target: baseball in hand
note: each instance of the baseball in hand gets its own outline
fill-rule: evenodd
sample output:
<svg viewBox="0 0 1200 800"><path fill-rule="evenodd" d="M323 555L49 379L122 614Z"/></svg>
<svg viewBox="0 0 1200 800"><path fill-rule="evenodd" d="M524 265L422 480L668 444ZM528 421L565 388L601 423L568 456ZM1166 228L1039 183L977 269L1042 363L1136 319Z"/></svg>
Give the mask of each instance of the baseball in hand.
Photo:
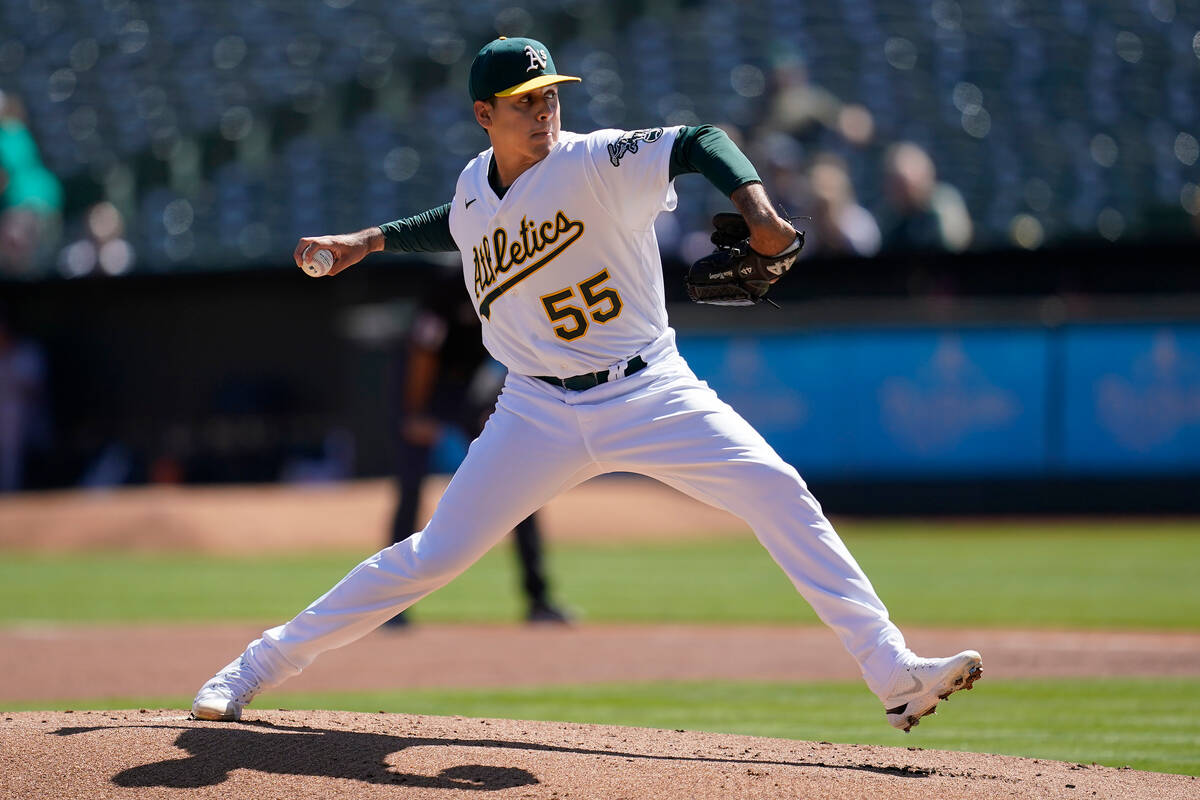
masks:
<svg viewBox="0 0 1200 800"><path fill-rule="evenodd" d="M303 266L305 271L312 277L321 277L327 275L334 265L334 256L331 250L325 249L319 249L309 259L305 260Z"/></svg>

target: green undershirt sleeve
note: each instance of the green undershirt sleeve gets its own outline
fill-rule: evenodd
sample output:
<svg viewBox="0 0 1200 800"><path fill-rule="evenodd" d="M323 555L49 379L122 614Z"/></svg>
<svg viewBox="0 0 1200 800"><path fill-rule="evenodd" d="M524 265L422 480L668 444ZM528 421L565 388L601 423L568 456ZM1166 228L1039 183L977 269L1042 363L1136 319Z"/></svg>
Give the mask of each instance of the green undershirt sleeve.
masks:
<svg viewBox="0 0 1200 800"><path fill-rule="evenodd" d="M396 253L457 251L458 248L450 232L449 224L450 204L446 204L415 215L379 225L385 237L385 251Z"/></svg>
<svg viewBox="0 0 1200 800"><path fill-rule="evenodd" d="M722 129L707 124L699 126L687 126L680 131L674 142L670 159L670 180L680 175L699 172L719 190L727 196L742 185L762 181L753 165Z"/></svg>

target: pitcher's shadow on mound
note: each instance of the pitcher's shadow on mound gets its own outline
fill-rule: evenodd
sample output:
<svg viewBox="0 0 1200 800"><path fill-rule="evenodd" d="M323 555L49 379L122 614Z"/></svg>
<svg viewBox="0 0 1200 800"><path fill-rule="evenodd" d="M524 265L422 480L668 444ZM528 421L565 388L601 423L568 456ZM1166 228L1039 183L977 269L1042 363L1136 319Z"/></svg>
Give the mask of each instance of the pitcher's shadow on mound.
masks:
<svg viewBox="0 0 1200 800"><path fill-rule="evenodd" d="M766 759L731 756L681 756L623 752L489 739L441 739L327 730L302 726L283 726L265 722L245 722L238 725L200 726L137 725L128 727L182 730L174 744L191 755L184 758L171 759L122 770L111 779L113 784L123 787L197 788L217 785L227 780L231 771L242 768L270 774L344 778L368 783L428 788L489 791L539 784L539 780L525 769L504 766L469 764L450 767L433 776L396 772L385 762L387 756L411 747L460 747L601 756L626 759L743 764L859 771L905 778L928 778L933 771L923 768ZM65 737L111 727L63 727L53 733Z"/></svg>
<svg viewBox="0 0 1200 800"><path fill-rule="evenodd" d="M234 726L183 728L174 745L190 753L188 757L157 762L124 770L113 777L111 783L123 787L197 788L217 785L227 780L232 770L247 769L272 774L344 778L368 783L429 788L490 791L537 784L538 780L524 769L503 766L468 764L450 767L433 776L398 772L385 763L386 756L410 747L429 746L503 746L509 743L424 738L248 723ZM89 731L79 728L56 731L62 736Z"/></svg>

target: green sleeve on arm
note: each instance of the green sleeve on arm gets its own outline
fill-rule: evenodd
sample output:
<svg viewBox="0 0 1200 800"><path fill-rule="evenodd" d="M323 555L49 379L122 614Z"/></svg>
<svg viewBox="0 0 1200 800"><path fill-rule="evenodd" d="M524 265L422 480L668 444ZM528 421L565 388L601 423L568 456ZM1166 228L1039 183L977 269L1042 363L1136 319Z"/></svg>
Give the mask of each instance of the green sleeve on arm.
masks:
<svg viewBox="0 0 1200 800"><path fill-rule="evenodd" d="M672 180L681 174L700 173L727 196L739 187L752 182L761 182L759 175L751 163L723 130L708 124L695 127L684 127L675 139L670 160L670 176Z"/></svg>
<svg viewBox="0 0 1200 800"><path fill-rule="evenodd" d="M420 214L379 225L385 236L385 251L394 253L407 252L436 252L457 251L458 247L451 235L449 225L450 204L448 203Z"/></svg>

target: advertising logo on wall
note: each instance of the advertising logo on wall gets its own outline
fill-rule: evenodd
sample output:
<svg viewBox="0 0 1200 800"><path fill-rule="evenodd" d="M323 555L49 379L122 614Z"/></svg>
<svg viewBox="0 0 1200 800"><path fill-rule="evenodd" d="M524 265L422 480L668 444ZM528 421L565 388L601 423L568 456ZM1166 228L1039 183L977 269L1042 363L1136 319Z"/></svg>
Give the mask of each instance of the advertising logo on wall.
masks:
<svg viewBox="0 0 1200 800"><path fill-rule="evenodd" d="M880 410L883 426L898 443L917 453L931 454L951 449L972 432L994 430L1009 425L1020 413L1020 404L1016 393L993 382L982 368L970 358L964 349L961 335L947 334L940 337L933 355L913 373L885 378L879 391Z"/></svg>

